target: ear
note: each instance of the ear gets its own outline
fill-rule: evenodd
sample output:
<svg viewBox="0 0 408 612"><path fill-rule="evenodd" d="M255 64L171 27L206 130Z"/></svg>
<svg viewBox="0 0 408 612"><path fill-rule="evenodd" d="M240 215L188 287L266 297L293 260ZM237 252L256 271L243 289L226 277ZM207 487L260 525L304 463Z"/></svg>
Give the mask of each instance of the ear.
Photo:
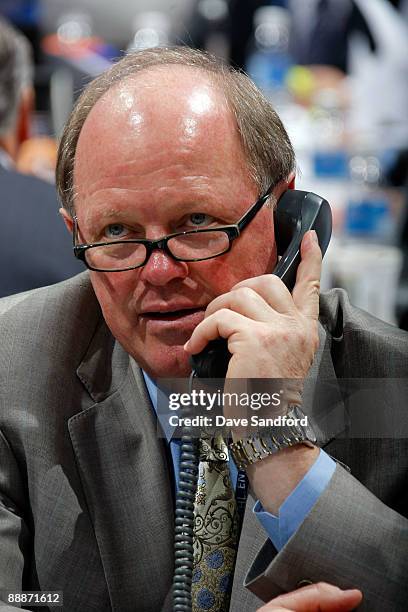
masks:
<svg viewBox="0 0 408 612"><path fill-rule="evenodd" d="M289 178L288 187L286 188L293 190L295 189L296 176L294 172L293 172L291 176Z"/></svg>
<svg viewBox="0 0 408 612"><path fill-rule="evenodd" d="M273 191L273 193L276 199L276 201L278 201L282 194L289 189L293 190L294 188L295 190L295 184L296 176L295 172L292 172L286 180L283 180L279 182L276 186Z"/></svg>
<svg viewBox="0 0 408 612"><path fill-rule="evenodd" d="M65 224L65 225L70 233L72 234L73 230L73 220L71 216L66 209L61 207L59 210L59 212L61 215Z"/></svg>

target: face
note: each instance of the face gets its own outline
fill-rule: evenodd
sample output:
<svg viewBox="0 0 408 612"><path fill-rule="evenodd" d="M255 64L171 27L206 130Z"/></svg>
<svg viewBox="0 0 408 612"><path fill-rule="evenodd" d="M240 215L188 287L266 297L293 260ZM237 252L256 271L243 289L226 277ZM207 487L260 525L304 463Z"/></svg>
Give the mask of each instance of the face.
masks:
<svg viewBox="0 0 408 612"><path fill-rule="evenodd" d="M122 238L145 238L156 239L173 232L235 223L260 195L249 174L234 122L222 94L215 89L204 76L184 66L170 69L158 68L127 79L106 94L95 106L86 120L79 139L74 172L75 203L81 243ZM230 252L215 259L195 263L177 262L161 250L154 251L145 267L130 271L110 273L91 272L91 280L108 326L127 352L153 377L187 376L190 370L183 346L204 316L206 306L217 296L228 291L239 281L271 271L276 261L272 210L265 206L234 243Z"/></svg>

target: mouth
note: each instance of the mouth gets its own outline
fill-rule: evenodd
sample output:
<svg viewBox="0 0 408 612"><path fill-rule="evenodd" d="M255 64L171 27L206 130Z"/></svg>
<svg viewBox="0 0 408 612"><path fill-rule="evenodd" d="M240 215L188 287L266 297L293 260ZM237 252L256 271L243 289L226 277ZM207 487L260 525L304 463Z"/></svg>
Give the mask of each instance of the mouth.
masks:
<svg viewBox="0 0 408 612"><path fill-rule="evenodd" d="M176 321L182 318L191 316L192 315L203 312L206 309L203 307L196 308L190 308L171 311L153 311L141 313L139 316L143 319L155 320L162 321Z"/></svg>

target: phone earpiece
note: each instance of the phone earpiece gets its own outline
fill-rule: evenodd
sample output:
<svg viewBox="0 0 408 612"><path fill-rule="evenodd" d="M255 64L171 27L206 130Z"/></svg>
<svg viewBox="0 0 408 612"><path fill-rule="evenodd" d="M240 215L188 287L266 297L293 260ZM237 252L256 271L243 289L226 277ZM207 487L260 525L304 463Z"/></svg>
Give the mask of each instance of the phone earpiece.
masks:
<svg viewBox="0 0 408 612"><path fill-rule="evenodd" d="M278 254L280 258L273 273L280 277L291 292L296 280L296 272L301 259L300 248L302 240L306 232L312 229L316 231L323 257L331 238L332 224L331 208L327 201L314 193L296 190L287 190L278 201L274 216L275 236Z"/></svg>

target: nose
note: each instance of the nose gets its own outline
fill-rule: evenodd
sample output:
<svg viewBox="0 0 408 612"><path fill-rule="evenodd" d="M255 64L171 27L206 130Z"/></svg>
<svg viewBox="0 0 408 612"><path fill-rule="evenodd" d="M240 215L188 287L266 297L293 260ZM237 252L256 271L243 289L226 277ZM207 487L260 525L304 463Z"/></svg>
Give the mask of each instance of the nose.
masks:
<svg viewBox="0 0 408 612"><path fill-rule="evenodd" d="M151 254L150 257L145 265L141 270L139 279L155 286L163 286L176 279L183 279L187 277L189 272L188 265L187 263L174 260L170 255L159 249L155 249Z"/></svg>

